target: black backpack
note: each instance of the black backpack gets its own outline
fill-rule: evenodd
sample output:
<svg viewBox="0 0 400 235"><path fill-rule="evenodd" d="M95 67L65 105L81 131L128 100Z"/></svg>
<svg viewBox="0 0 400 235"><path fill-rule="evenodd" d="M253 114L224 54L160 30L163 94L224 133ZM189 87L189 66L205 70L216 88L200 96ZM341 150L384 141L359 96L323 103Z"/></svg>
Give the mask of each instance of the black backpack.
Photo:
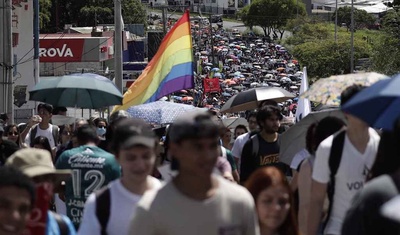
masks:
<svg viewBox="0 0 400 235"><path fill-rule="evenodd" d="M96 216L100 224L101 228L101 235L107 235L106 231L109 218L110 214L111 200L111 196L110 187L106 186L99 190L95 193L96 197Z"/></svg>
<svg viewBox="0 0 400 235"><path fill-rule="evenodd" d="M338 134L334 136L331 147L329 158L329 163L328 161L330 172L330 180L328 186L327 192L329 203L328 211L326 219L323 226L325 230L325 228L329 220L332 211L333 205L333 201L335 190L335 179L342 157L343 150L346 132L346 131L342 130Z"/></svg>
<svg viewBox="0 0 400 235"><path fill-rule="evenodd" d="M54 125L52 125L52 135L54 140L55 146L57 146L59 139L59 130L58 126ZM30 137L30 143L31 147L33 147L33 143L36 136L38 125L37 125L31 130Z"/></svg>
<svg viewBox="0 0 400 235"><path fill-rule="evenodd" d="M60 230L60 235L68 235L69 233L69 229L67 224L64 220L61 215L57 214L58 213L51 212L56 221L58 226Z"/></svg>

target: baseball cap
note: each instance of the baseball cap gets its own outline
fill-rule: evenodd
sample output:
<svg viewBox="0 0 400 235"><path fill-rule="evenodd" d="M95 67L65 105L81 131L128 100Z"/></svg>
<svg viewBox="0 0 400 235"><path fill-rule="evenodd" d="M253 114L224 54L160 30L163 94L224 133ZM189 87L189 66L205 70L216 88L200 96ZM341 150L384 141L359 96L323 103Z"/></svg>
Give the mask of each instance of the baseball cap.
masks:
<svg viewBox="0 0 400 235"><path fill-rule="evenodd" d="M175 143L181 141L185 139L195 139L211 137L218 137L219 133L218 129L218 125L213 121L212 116L209 111L201 110L197 110L195 111L187 112L176 119L169 129L169 135L170 141Z"/></svg>
<svg viewBox="0 0 400 235"><path fill-rule="evenodd" d="M112 149L116 152L120 149L128 149L136 145L142 145L150 148L154 148L156 144L156 136L152 129L150 125L140 119L128 118L120 121L117 125L114 131L112 141Z"/></svg>
<svg viewBox="0 0 400 235"><path fill-rule="evenodd" d="M23 173L32 178L37 176L48 175L53 175L57 177L57 180L61 180L60 181L68 179L72 175L70 170L56 170L53 164L51 155L48 151L40 149L30 148L26 148L17 151L6 160L6 165L12 166L22 171Z"/></svg>

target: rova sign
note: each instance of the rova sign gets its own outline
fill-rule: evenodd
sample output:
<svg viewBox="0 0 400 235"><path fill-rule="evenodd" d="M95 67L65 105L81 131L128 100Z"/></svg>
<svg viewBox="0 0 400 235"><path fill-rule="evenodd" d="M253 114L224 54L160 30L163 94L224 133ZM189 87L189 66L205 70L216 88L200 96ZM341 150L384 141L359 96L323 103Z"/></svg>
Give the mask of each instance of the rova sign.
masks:
<svg viewBox="0 0 400 235"><path fill-rule="evenodd" d="M45 39L40 39L40 48L39 50L40 62L82 62L82 57L85 39L49 39L43 38Z"/></svg>
<svg viewBox="0 0 400 235"><path fill-rule="evenodd" d="M39 55L41 57L74 57L73 53L71 49L72 48L67 48L67 44L65 44L61 47L63 48L40 48Z"/></svg>

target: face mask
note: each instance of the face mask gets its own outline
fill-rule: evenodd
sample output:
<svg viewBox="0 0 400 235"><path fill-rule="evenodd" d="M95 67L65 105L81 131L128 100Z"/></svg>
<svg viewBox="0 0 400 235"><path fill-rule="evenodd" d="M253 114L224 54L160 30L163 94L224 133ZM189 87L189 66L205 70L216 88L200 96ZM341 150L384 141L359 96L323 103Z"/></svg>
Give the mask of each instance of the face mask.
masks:
<svg viewBox="0 0 400 235"><path fill-rule="evenodd" d="M98 127L96 131L98 136L102 136L106 134L106 129L103 127Z"/></svg>

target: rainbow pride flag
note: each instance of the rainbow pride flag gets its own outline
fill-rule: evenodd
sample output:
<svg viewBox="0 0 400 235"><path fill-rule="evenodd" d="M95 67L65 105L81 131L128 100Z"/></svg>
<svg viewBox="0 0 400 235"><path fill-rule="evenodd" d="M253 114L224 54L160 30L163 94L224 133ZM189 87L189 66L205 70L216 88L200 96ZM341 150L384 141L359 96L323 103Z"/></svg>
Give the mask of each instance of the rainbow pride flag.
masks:
<svg viewBox="0 0 400 235"><path fill-rule="evenodd" d="M115 106L113 111L121 110L125 110L132 106L156 101L164 96L183 89L193 88L194 86L192 42L190 27L189 11L186 11L164 38L156 54L135 82L129 88L125 93L123 99L123 104L120 106Z"/></svg>

